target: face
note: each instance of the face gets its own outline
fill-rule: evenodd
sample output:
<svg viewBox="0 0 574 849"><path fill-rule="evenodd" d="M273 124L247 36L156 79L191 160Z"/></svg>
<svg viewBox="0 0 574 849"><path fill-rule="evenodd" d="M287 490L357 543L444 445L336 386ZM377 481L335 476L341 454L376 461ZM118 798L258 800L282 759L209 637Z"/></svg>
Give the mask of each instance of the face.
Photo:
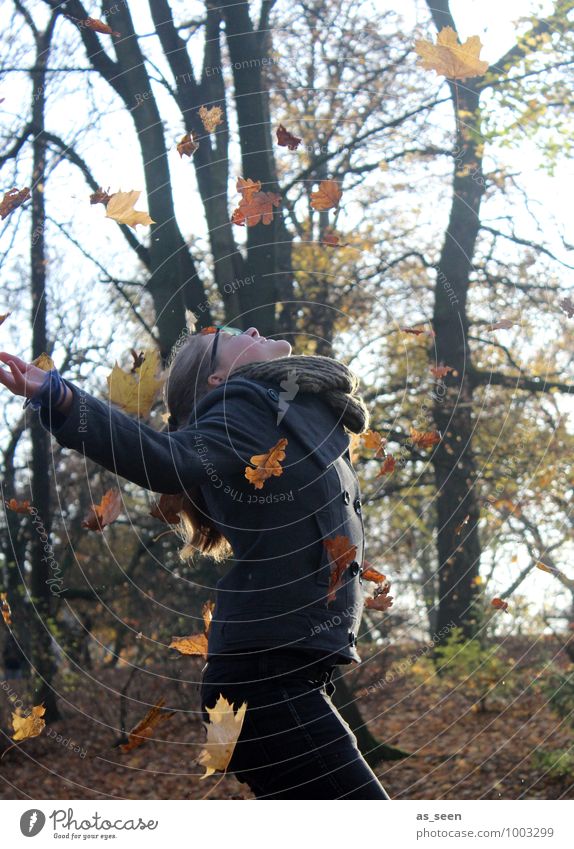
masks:
<svg viewBox="0 0 574 849"><path fill-rule="evenodd" d="M214 388L224 381L235 368L250 363L270 360L291 355L292 347L288 341L283 339L268 339L260 335L256 327L250 327L241 334L233 335L223 330L219 332L214 370L208 379L209 385ZM210 334L206 355L210 356L215 336Z"/></svg>

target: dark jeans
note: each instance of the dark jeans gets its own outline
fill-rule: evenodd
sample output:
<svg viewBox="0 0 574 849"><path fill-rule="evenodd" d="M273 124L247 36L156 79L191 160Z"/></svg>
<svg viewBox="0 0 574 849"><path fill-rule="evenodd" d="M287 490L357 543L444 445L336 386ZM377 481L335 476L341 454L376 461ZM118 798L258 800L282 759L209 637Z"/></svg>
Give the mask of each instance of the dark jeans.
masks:
<svg viewBox="0 0 574 849"><path fill-rule="evenodd" d="M228 768L240 782L247 783L258 799L389 799L388 795L358 749L355 735L330 700L335 688L331 680L334 665L293 651L269 650L214 657L202 669L201 702L203 722L210 721L205 706L214 707L220 693L237 709L245 700L247 704L243 725Z"/></svg>

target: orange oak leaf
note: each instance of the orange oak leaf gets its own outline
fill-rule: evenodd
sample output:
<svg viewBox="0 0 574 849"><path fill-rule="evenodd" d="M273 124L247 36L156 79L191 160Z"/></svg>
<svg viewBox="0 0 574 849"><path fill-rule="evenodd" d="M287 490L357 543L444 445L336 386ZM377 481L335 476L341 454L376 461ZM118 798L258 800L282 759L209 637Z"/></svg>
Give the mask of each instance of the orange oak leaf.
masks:
<svg viewBox="0 0 574 849"><path fill-rule="evenodd" d="M376 449L375 458L384 457L384 447L387 442L387 438L384 437L376 431L371 429L359 435L366 448Z"/></svg>
<svg viewBox="0 0 574 849"><path fill-rule="evenodd" d="M131 730L128 733L126 742L120 744L120 749L125 752L130 751L146 742L150 738L158 724L172 716L176 711L165 711L161 709L165 702L165 698L162 697L147 713L143 719Z"/></svg>
<svg viewBox="0 0 574 849"><path fill-rule="evenodd" d="M13 188L4 194L2 201L0 203L0 218L3 220L13 211L30 198L30 189L27 187L20 190Z"/></svg>
<svg viewBox="0 0 574 849"><path fill-rule="evenodd" d="M12 498L5 502L6 507L18 513L28 513L30 506L30 501L28 500L20 501Z"/></svg>
<svg viewBox="0 0 574 849"><path fill-rule="evenodd" d="M149 511L149 515L162 521L168 524L179 524L181 519L180 514L183 507L184 493L178 494L161 494L159 500L152 505L152 509Z"/></svg>
<svg viewBox="0 0 574 849"><path fill-rule="evenodd" d="M169 647L177 649L181 654L190 655L200 655L207 656L208 642L208 636L212 618L212 614L215 604L213 601L208 601L202 605L202 612L204 624L204 633L180 637L173 637Z"/></svg>
<svg viewBox="0 0 574 849"><path fill-rule="evenodd" d="M323 233L321 238L320 243L330 247L345 247L349 245L349 243L341 243L339 235L334 231L329 228Z"/></svg>
<svg viewBox="0 0 574 849"><path fill-rule="evenodd" d="M302 140L302 139L295 136L288 131L286 129L281 123L276 131L278 146L287 146L289 150L295 150Z"/></svg>
<svg viewBox="0 0 574 849"><path fill-rule="evenodd" d="M199 143L195 140L195 136L193 130L185 134L180 140L177 145L177 150L180 155L180 159L184 155L191 157L195 153L199 146Z"/></svg>
<svg viewBox="0 0 574 849"><path fill-rule="evenodd" d="M261 185L260 181L253 182L249 177L246 181L240 176L237 181L236 188L243 195L239 205L232 214L231 222L238 225L254 226L260 222L267 225L273 221L273 206L278 207L281 201L281 196L277 193L260 191Z"/></svg>
<svg viewBox="0 0 574 849"><path fill-rule="evenodd" d="M447 366L441 363L437 366L431 366L429 370L435 378L440 379L446 376L450 372L454 372L453 367Z"/></svg>
<svg viewBox="0 0 574 849"><path fill-rule="evenodd" d="M85 26L91 30L105 34L110 34L118 37L122 34L119 32L113 31L111 27L100 20L90 17L89 17L80 22Z"/></svg>
<svg viewBox="0 0 574 849"><path fill-rule="evenodd" d="M508 608L508 602L502 600L501 598L496 597L491 600L491 606L497 609L503 610L504 612L509 613Z"/></svg>
<svg viewBox="0 0 574 849"><path fill-rule="evenodd" d="M7 599L7 592L0 592L1 611L2 615L4 621L7 626L12 626L11 609Z"/></svg>
<svg viewBox="0 0 574 849"><path fill-rule="evenodd" d="M396 460L392 454L387 454L376 477L382 476L386 474L391 474L395 470L396 464Z"/></svg>
<svg viewBox="0 0 574 849"><path fill-rule="evenodd" d="M457 34L452 27L448 26L442 28L438 34L436 45L427 40L415 40L415 50L419 56L419 64L427 70L431 70L450 79L464 79L484 74L488 68L488 62L481 60L479 56L482 46L479 36L470 36L462 45L458 40Z"/></svg>
<svg viewBox="0 0 574 849"><path fill-rule="evenodd" d="M207 133L214 132L217 126L223 122L223 111L219 106L214 106L209 109L202 105L198 111L199 116Z"/></svg>
<svg viewBox="0 0 574 849"><path fill-rule="evenodd" d="M256 466L255 470L247 466L245 470L245 476L249 482L253 484L257 489L261 489L265 480L273 476L279 476L283 474L283 469L280 464L285 458L285 452L284 450L288 443L287 438L280 438L276 444L264 454L254 455L250 458L250 462Z"/></svg>
<svg viewBox="0 0 574 849"><path fill-rule="evenodd" d="M363 562L363 568L361 573L364 580L380 583L384 582L386 580L386 576L378 571L372 566L370 562L365 559Z"/></svg>
<svg viewBox="0 0 574 849"><path fill-rule="evenodd" d="M101 531L108 525L115 521L121 511L121 493L118 487L114 487L109 489L102 498L100 504L91 506L88 514L81 524L81 526L90 530Z"/></svg>
<svg viewBox="0 0 574 849"><path fill-rule="evenodd" d="M342 191L337 181L328 179L329 180L322 180L317 191L311 193L311 207L316 210L326 210L337 206L342 196Z"/></svg>
<svg viewBox="0 0 574 849"><path fill-rule="evenodd" d="M441 437L440 432L436 431L424 432L411 427L410 430L410 439L414 445L420 448L424 448L431 447L441 441Z"/></svg>
<svg viewBox="0 0 574 849"><path fill-rule="evenodd" d="M338 535L333 538L324 539L323 543L328 553L331 564L330 580L327 595L327 604L335 600L337 590L343 585L343 577L346 567L354 560L357 549L357 545L351 545L349 537L345 535Z"/></svg>

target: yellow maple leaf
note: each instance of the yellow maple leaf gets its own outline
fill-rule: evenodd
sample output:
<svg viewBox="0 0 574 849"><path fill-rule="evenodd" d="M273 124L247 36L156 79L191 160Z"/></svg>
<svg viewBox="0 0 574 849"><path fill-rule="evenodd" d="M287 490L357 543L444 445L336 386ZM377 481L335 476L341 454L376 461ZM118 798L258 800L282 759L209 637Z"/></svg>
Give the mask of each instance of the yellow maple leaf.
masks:
<svg viewBox="0 0 574 849"><path fill-rule="evenodd" d="M485 73L489 66L488 62L478 59L482 45L479 36L473 36L467 39L464 44L460 44L456 33L451 26L446 26L438 34L436 45L427 40L416 40L415 49L420 58L419 62L423 68L434 71L450 79L462 79L479 76Z"/></svg>
<svg viewBox="0 0 574 849"><path fill-rule="evenodd" d="M203 779L217 771L225 772L233 754L234 749L241 732L247 706L247 702L242 703L235 714L232 705L220 694L214 708L206 707L210 721L206 726L207 734L206 748L202 750L198 759L198 763L206 767L206 773L199 778Z"/></svg>
<svg viewBox="0 0 574 849"><path fill-rule="evenodd" d="M148 225L156 222L152 220L148 213L144 211L135 211L134 206L138 199L141 192L137 190L127 192L119 191L111 195L106 205L106 216L120 223L125 224L135 229L137 224Z"/></svg>
<svg viewBox="0 0 574 849"><path fill-rule="evenodd" d="M152 404L157 393L162 386L164 381L155 377L159 363L159 352L155 349L146 349L143 363L136 369L136 373L124 371L116 362L111 373L107 378L110 401L120 407L127 413L135 413L141 416L149 414Z"/></svg>
<svg viewBox="0 0 574 849"><path fill-rule="evenodd" d="M17 708L16 712L12 712L12 721L14 732L11 739L18 741L37 736L41 733L45 726L45 720L41 718L44 714L46 709L43 705L33 706L29 716L23 716L21 708Z"/></svg>
<svg viewBox="0 0 574 849"><path fill-rule="evenodd" d="M53 360L46 352L42 352L39 356L32 360L32 364L45 371L49 371L56 368L55 364Z"/></svg>

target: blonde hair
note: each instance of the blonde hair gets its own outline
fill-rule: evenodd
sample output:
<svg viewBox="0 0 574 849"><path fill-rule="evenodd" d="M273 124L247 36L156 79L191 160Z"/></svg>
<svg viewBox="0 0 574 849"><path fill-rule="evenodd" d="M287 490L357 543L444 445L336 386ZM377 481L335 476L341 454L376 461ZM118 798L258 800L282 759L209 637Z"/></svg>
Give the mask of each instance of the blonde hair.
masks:
<svg viewBox="0 0 574 849"><path fill-rule="evenodd" d="M195 328L195 315L186 309L186 321L187 327L172 348L168 361L163 393L164 402L170 414L170 423L164 430L173 431L185 426L192 416L195 406L210 390L207 380L210 373L210 350L213 337L190 332ZM195 486L190 492L181 491L180 524L172 526L174 531L185 543L178 555L182 561L188 560L198 551L220 563L232 555L233 551L228 541L212 521L200 488Z"/></svg>

